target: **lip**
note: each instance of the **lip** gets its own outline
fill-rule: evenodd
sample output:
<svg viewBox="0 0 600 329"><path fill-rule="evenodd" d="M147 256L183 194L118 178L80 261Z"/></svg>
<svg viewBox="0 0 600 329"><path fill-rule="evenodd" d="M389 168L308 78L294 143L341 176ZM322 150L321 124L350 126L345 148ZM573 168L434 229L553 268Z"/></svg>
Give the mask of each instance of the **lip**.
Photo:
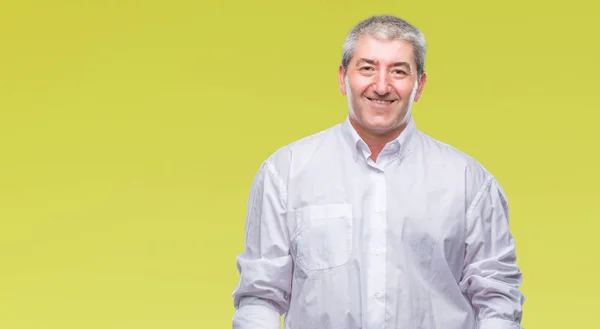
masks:
<svg viewBox="0 0 600 329"><path fill-rule="evenodd" d="M388 107L392 105L397 102L397 99L390 100L386 99L382 99L382 100L387 101L391 101L390 103L386 104L375 102L377 99L366 97L368 96L364 96L369 102L371 104L375 106L382 107Z"/></svg>

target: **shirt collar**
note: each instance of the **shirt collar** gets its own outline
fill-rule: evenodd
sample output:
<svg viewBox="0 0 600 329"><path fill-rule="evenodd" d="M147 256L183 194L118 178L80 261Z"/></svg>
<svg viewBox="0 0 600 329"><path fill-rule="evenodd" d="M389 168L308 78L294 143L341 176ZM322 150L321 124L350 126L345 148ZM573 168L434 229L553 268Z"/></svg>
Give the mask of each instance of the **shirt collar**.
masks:
<svg viewBox="0 0 600 329"><path fill-rule="evenodd" d="M350 122L349 116L347 116L341 127L344 139L348 144L352 153L353 159L356 162L359 156L364 155L365 159L369 156L370 152L367 145L358 134ZM411 115L408 120L408 124L398 137L391 141L386 146L386 148L393 147L399 164L410 149L410 142L416 130L416 125L413 117ZM384 150L383 152L388 152Z"/></svg>

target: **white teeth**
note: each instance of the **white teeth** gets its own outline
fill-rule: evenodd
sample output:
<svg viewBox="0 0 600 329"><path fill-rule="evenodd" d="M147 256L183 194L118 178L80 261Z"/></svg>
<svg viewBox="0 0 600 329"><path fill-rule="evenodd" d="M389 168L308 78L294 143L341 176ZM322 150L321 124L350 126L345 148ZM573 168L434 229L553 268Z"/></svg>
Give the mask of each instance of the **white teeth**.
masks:
<svg viewBox="0 0 600 329"><path fill-rule="evenodd" d="M380 100L372 99L371 100L371 101L376 103L384 105L391 104L393 101Z"/></svg>

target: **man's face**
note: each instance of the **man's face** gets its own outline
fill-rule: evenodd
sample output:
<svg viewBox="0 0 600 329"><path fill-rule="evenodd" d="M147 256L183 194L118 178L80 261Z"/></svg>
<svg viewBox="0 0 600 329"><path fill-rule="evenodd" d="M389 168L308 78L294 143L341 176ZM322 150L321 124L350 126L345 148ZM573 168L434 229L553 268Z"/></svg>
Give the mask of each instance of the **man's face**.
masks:
<svg viewBox="0 0 600 329"><path fill-rule="evenodd" d="M345 76L341 65L339 71L340 92L348 97L350 119L354 125L358 125L359 130L374 135L387 135L397 133L403 129L413 101L418 101L426 79L425 73L418 82L417 69L412 46L409 42L396 40L391 41L379 40L370 36L363 36L357 41L354 55L349 64Z"/></svg>

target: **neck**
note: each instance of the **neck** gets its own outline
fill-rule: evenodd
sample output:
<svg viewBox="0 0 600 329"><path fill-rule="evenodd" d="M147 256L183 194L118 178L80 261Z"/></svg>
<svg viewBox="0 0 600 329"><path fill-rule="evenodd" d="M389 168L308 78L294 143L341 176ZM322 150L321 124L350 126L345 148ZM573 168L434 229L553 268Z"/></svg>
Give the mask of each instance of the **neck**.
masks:
<svg viewBox="0 0 600 329"><path fill-rule="evenodd" d="M380 132L377 132L366 130L351 116L350 118L350 122L358 134L368 146L371 153L370 159L376 162L378 156L384 148L386 144L398 137L404 130L408 124L409 120L405 120L401 125L392 129Z"/></svg>

